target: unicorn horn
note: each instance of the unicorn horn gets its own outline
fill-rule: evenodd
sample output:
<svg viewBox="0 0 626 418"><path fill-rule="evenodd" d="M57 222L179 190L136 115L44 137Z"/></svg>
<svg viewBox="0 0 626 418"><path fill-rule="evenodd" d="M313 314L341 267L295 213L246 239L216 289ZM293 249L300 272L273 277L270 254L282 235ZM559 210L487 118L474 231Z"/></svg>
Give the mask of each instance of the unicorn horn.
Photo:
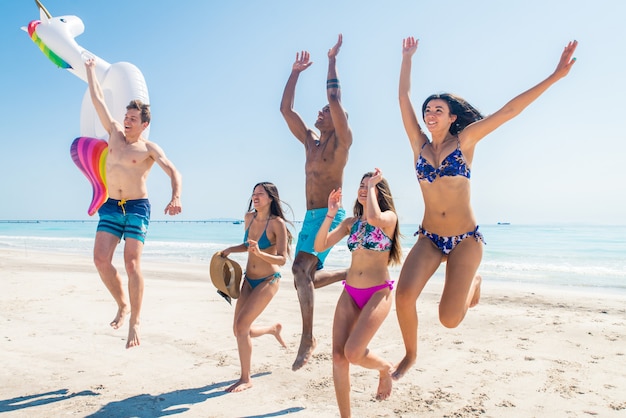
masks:
<svg viewBox="0 0 626 418"><path fill-rule="evenodd" d="M40 10L46 15L49 20L50 18L51 20L52 16L39 0L35 0L36 3Z"/></svg>

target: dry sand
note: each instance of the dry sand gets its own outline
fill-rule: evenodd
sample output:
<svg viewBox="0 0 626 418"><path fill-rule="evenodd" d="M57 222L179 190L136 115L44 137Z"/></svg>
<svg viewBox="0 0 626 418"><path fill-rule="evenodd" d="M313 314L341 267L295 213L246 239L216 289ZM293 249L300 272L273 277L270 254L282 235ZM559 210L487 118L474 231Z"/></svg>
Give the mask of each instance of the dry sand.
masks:
<svg viewBox="0 0 626 418"><path fill-rule="evenodd" d="M319 343L311 362L295 373L291 369L299 340L301 320L291 274L284 268L280 291L258 321L263 324L281 322L288 350L281 348L272 336L253 339L252 367L254 388L232 395L223 390L239 378L239 361L232 329L233 308L218 296L208 277L208 265L143 263L146 279L140 348L125 350L127 326L115 331L108 326L115 313L114 303L87 257L59 254L1 250L0 257L0 413L8 417L58 417L62 416L125 417L183 416L188 417L274 417L289 414L302 417L338 417L332 379L331 336L333 310L342 286L336 284L316 291L315 334ZM395 385L390 400L376 402L377 372L352 366L352 411L354 417L621 417L626 416L626 295L572 292L495 285L484 278L481 303L471 311L458 329L446 329L437 321L438 283L429 283L418 303L420 318L420 351L416 366ZM394 363L405 354L394 309L369 347Z"/></svg>

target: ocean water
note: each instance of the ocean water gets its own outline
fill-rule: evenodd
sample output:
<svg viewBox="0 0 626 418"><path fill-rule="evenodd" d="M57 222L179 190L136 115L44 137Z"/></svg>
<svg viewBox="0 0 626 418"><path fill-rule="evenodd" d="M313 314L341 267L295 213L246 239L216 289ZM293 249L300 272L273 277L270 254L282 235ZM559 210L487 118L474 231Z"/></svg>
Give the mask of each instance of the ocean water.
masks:
<svg viewBox="0 0 626 418"><path fill-rule="evenodd" d="M480 225L481 230L487 243L479 271L485 281L555 287L563 287L626 293L626 226L544 225ZM153 221L150 226L143 256L144 262L155 261L208 263L215 252L241 242L244 230L243 224L236 224L230 221ZM22 250L26 253L40 251L73 253L90 256L92 251L96 220L83 221L0 221L0 252L4 249ZM349 266L350 256L344 240L334 247L326 261L326 267L330 269L343 268ZM413 235L418 225L402 224L401 228L403 253L405 257L417 239ZM432 280L443 280L445 265L442 265ZM233 258L240 262L245 263L245 254L233 254ZM401 266L391 267L392 275L398 275ZM301 224L296 223L292 232L296 237ZM121 244L118 249L121 255Z"/></svg>

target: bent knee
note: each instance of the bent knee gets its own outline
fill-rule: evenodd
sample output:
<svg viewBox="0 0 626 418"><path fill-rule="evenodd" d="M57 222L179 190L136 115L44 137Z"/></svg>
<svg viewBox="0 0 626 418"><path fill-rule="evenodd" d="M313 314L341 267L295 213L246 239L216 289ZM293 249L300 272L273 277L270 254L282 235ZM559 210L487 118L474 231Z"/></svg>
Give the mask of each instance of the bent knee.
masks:
<svg viewBox="0 0 626 418"><path fill-rule="evenodd" d="M365 357L368 355L369 349L366 348L364 349L360 347L353 347L345 346L344 353L345 357L349 363L356 365L360 365Z"/></svg>
<svg viewBox="0 0 626 418"><path fill-rule="evenodd" d="M454 314L444 313L440 312L439 318L441 323L444 327L452 329L458 327L463 320L466 313L460 314Z"/></svg>
<svg viewBox="0 0 626 418"><path fill-rule="evenodd" d="M236 338L248 336L250 332L250 328L249 324L239 323L235 323L233 327L233 333Z"/></svg>

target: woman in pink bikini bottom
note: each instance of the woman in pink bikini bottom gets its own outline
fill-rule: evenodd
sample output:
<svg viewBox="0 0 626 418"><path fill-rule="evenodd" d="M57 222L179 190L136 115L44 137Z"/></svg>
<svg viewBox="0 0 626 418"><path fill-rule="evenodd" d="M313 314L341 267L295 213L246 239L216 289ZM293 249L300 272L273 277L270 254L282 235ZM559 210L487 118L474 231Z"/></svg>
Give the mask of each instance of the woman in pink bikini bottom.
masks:
<svg viewBox="0 0 626 418"><path fill-rule="evenodd" d="M350 382L349 365L353 364L379 371L379 383L376 396L377 400L384 400L390 396L392 388L392 363L381 358L368 349L368 344L389 313L392 303L392 295L393 283L390 279L388 265L400 263L401 255L398 220L389 186L378 168L374 172L366 173L361 180L356 201L354 205L354 216L345 219L333 230L329 231L334 216L340 208L342 194L341 189L332 191L329 196L327 216L317 234L314 247L316 251L322 251L333 246L347 235L347 244L351 254L351 264L344 282L344 290L339 297L333 323L333 377L337 401L341 417L350 415Z"/></svg>

